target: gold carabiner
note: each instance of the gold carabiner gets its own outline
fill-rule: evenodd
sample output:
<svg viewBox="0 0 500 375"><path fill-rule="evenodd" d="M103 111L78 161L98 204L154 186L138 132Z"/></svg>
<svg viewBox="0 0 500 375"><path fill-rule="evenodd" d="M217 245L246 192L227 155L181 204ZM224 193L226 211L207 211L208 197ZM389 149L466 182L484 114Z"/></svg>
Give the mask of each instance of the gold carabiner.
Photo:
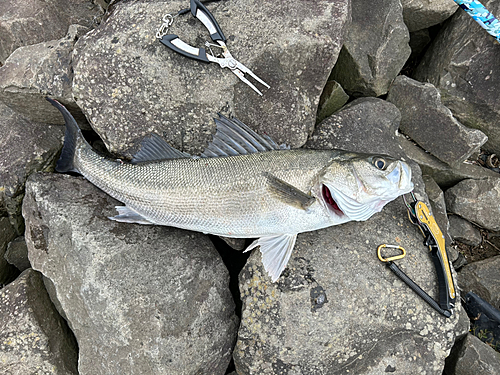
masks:
<svg viewBox="0 0 500 375"><path fill-rule="evenodd" d="M406 255L406 251L403 247L395 245L381 244L383 245L378 246L377 250L377 254L380 261L384 262L388 262L404 258ZM402 251L402 254L386 258L383 257L381 253L381 248L393 248L398 249Z"/></svg>

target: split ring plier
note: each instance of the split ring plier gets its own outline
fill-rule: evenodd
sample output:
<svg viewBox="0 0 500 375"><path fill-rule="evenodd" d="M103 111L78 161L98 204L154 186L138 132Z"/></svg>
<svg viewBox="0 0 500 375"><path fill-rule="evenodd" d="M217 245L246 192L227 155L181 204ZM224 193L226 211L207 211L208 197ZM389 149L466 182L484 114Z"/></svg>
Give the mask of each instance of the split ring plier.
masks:
<svg viewBox="0 0 500 375"><path fill-rule="evenodd" d="M190 8L191 14L203 23L210 33L211 40L219 44L211 44L207 42L206 45L209 49L211 53L207 53L206 49L194 47L182 41L176 34L168 34L168 29L171 25L173 21L173 15L166 15L163 19L164 22L159 29L156 36L166 46L176 52L190 58L207 63L214 62L218 63L223 68L229 68L240 80L244 82L260 95L262 94L252 83L245 78L244 73L248 74L263 85L270 89L270 86L262 80L249 69L234 58L229 51L225 43L226 39L220 27L214 17L206 7L198 0L190 0ZM210 45L222 49L221 55L224 57L216 57L210 48Z"/></svg>

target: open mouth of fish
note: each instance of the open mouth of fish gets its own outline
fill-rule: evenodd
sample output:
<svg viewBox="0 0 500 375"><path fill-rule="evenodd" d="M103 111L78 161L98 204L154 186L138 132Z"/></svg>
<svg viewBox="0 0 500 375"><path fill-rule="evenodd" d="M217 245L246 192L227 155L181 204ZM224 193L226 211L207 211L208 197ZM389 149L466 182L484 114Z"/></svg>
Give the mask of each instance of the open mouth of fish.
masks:
<svg viewBox="0 0 500 375"><path fill-rule="evenodd" d="M334 199L329 188L325 185L323 183L322 188L322 195L324 200L329 207L336 215L340 216L344 216L344 214L337 203Z"/></svg>

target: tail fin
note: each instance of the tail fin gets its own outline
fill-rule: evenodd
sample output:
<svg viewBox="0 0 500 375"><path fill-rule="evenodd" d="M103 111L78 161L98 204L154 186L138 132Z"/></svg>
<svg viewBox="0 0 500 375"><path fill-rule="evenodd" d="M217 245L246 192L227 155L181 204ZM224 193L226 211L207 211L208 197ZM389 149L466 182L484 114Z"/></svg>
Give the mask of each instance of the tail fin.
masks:
<svg viewBox="0 0 500 375"><path fill-rule="evenodd" d="M70 113L64 106L57 101L46 96L46 100L50 102L55 107L60 111L64 118L66 127L63 149L55 168L57 172L79 172L74 166L73 161L78 138L83 137L81 131L72 115Z"/></svg>

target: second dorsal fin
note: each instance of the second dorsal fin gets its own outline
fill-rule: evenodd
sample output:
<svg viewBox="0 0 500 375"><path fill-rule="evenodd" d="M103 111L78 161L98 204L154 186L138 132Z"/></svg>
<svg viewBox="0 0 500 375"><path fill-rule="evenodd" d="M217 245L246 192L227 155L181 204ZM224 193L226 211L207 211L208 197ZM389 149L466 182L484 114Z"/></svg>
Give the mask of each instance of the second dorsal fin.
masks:
<svg viewBox="0 0 500 375"><path fill-rule="evenodd" d="M278 146L269 136L260 136L246 125L237 119L229 119L219 113L219 119L214 119L216 124L216 132L211 142L201 155L201 157L209 157L230 156L241 155L287 148L286 146Z"/></svg>
<svg viewBox="0 0 500 375"><path fill-rule="evenodd" d="M140 145L140 150L132 157L131 163L135 164L143 162L146 162L158 160L172 159L183 158L189 158L191 155L178 150L171 146L162 138L154 133L144 138Z"/></svg>

